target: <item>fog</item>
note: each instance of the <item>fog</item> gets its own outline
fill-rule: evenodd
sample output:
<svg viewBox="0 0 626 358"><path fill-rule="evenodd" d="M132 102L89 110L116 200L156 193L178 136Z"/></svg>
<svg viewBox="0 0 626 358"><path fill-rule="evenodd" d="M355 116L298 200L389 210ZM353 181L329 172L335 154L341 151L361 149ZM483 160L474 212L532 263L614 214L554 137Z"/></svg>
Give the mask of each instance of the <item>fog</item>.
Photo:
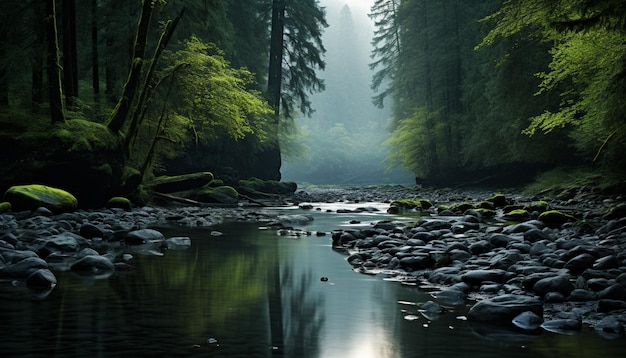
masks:
<svg viewBox="0 0 626 358"><path fill-rule="evenodd" d="M325 80L326 90L311 96L311 101L315 111L310 118L296 118L295 122L303 135L296 140L305 150L297 156L285 156L281 172L283 180L319 184L362 184L407 183L413 182L413 175L401 169L387 171L388 163L384 160L388 155L387 147L383 143L388 137L389 112L387 108L380 109L373 105L371 99L375 94L370 88L372 73L369 69L373 24L366 14L373 1L359 0L346 1L336 0L321 0L321 4L326 7L328 27L324 34L323 39L326 50L326 69L317 75Z"/></svg>

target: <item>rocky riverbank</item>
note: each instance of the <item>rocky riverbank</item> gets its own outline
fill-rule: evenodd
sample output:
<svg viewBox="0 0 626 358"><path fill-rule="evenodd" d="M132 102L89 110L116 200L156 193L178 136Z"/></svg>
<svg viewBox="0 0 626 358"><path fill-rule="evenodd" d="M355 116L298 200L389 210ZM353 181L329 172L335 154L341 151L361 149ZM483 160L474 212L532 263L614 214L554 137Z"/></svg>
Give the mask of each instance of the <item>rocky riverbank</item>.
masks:
<svg viewBox="0 0 626 358"><path fill-rule="evenodd" d="M561 193L553 199L509 194L494 195L483 192L440 190L406 193L401 197L412 199L390 203L390 209L415 216L415 223L379 222L366 229L346 229L333 231L333 249L346 251L348 262L360 273L386 275L406 285L414 285L431 292L434 300L421 308L423 313L432 316L446 311L445 306L472 302L468 317L471 322L502 325L528 331L541 329L568 334L580 331L585 324L591 326L602 336L608 338L623 337L626 324L626 207L621 196L604 196L584 188Z"/></svg>
<svg viewBox="0 0 626 358"><path fill-rule="evenodd" d="M349 203L388 202L391 210L410 217L408 224L406 220L372 223L368 228L336 230L332 232L333 249L346 252L347 263L363 274L378 274L431 292L434 299L420 309L429 316L444 313L448 305L473 304L467 318L476 323L503 324L525 330L545 329L563 333L580 330L585 323L607 338L623 337L626 321L626 208L623 197L603 195L583 188L539 198L506 191L496 196L492 191L459 189L426 189L402 186L298 190L292 195L273 198L269 205L299 205L303 208L314 210L319 202ZM264 222L276 221L276 214L254 202L228 207L151 206L131 209L80 210L56 214L45 208L0 214L0 294L43 299L58 285L54 272L68 269L80 275L105 278L118 272L132 270L132 254L167 255L167 250L189 247L190 239L183 237L166 237L154 228L163 225L179 225L208 228L225 219Z"/></svg>

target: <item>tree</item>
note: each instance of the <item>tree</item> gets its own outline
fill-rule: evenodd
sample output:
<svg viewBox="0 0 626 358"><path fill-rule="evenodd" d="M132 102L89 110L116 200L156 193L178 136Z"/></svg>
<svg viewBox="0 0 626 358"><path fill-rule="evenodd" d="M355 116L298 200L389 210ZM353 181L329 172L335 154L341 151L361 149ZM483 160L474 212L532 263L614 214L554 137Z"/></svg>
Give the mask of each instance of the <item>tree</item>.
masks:
<svg viewBox="0 0 626 358"><path fill-rule="evenodd" d="M56 4L55 0L46 0L46 14L45 21L48 46L47 55L47 66L49 90L49 96L51 119L53 123L61 122L65 121L61 79L61 67L59 61L59 52L56 21Z"/></svg>
<svg viewBox="0 0 626 358"><path fill-rule="evenodd" d="M68 106L72 106L76 97L78 97L78 73L76 27L76 11L75 0L62 0L62 27L63 49L63 85L66 103Z"/></svg>
<svg viewBox="0 0 626 358"><path fill-rule="evenodd" d="M626 137L626 126L623 115L626 109L623 99L626 92L626 48L623 39L626 34L626 8L622 1L611 0L602 2L586 0L572 3L564 0L549 2L534 0L505 1L501 8L487 19L495 21L494 29L484 38L483 44L490 45L500 38L507 37L527 31L553 44L552 59L548 70L540 74L542 80L538 92L556 91L563 97L558 110L547 110L535 116L525 132L532 135L538 130L549 132L557 128L572 128L572 136L575 144L590 162L598 162L602 156L605 166L623 172L626 162L622 154Z"/></svg>
<svg viewBox="0 0 626 358"><path fill-rule="evenodd" d="M372 6L368 16L373 20L376 28L372 40L373 49L371 56L374 60L370 65L371 70L377 70L372 79L371 87L377 92L384 83L394 80L396 71L398 67L397 61L401 50L400 30L400 26L398 22L398 12L400 5L400 0L376 0ZM385 98L392 94L393 87L389 86L372 99L377 106L382 107Z"/></svg>

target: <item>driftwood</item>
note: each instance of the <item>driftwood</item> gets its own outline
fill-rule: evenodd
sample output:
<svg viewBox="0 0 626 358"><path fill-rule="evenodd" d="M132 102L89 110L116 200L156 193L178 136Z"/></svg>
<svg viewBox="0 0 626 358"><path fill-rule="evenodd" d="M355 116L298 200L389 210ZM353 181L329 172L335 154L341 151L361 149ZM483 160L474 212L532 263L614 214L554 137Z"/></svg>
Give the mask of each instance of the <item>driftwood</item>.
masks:
<svg viewBox="0 0 626 358"><path fill-rule="evenodd" d="M206 206L206 204L201 202L190 199L163 193L157 192L153 192L153 194L160 197L169 199L175 201L184 203L196 206Z"/></svg>
<svg viewBox="0 0 626 358"><path fill-rule="evenodd" d="M154 195L174 201L183 203L195 206L222 206L220 205L229 206L233 206L233 204L208 203L198 201L182 197L176 196L171 194L167 194L158 192L153 192ZM264 203L251 198L245 195L239 194L239 197L257 205L264 207L271 206Z"/></svg>

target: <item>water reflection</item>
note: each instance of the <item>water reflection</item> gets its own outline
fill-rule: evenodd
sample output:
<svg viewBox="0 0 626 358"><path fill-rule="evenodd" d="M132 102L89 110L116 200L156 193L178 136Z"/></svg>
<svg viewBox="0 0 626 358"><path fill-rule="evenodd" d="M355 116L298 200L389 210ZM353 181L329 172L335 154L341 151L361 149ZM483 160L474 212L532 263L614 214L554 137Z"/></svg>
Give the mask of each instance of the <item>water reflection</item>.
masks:
<svg viewBox="0 0 626 358"><path fill-rule="evenodd" d="M468 303L452 304L437 301L447 309L435 317L420 315L421 304L434 298L417 288L383 280L381 276L360 275L352 271L343 254L332 251L330 237L283 238L270 231L259 230L256 224L227 223L217 228L224 236L212 236L206 229L160 228L167 236L190 236L193 244L188 250L168 250L164 256L136 255L128 262L135 266L135 271L115 274L106 280L86 280L71 272L58 272L59 284L45 300L32 300L4 295L0 297L0 319L3 329L0 351L6 357L86 357L136 357L161 356L184 357L269 357L279 350L286 357L321 358L368 357L386 358L405 357L539 357L566 356L572 357L617 356L626 349L625 339L605 341L589 329L574 337L543 333L532 335L475 326L459 318L467 313ZM334 228L345 222L329 222L328 216L314 224ZM364 224L376 216L358 216ZM310 230L324 230L322 226L309 226Z"/></svg>

